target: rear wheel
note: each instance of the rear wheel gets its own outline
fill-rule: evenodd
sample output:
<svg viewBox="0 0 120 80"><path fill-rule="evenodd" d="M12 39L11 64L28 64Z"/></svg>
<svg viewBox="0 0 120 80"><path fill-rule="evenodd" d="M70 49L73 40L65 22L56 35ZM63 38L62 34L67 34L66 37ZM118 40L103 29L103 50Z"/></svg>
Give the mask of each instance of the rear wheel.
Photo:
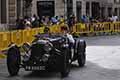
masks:
<svg viewBox="0 0 120 80"><path fill-rule="evenodd" d="M86 42L84 40L80 40L78 44L77 51L78 59L78 63L80 67L84 67L84 66L86 62L86 52L85 54L86 50Z"/></svg>
<svg viewBox="0 0 120 80"><path fill-rule="evenodd" d="M20 58L20 52L18 47L16 46L11 47L8 51L7 56L7 63L8 71L11 76L14 76L18 74L20 67L19 67L21 59Z"/></svg>
<svg viewBox="0 0 120 80"><path fill-rule="evenodd" d="M80 67L83 67L85 65L86 61L86 56L85 52L83 52L79 54L78 57L78 63Z"/></svg>
<svg viewBox="0 0 120 80"><path fill-rule="evenodd" d="M67 77L69 75L70 71L70 66L71 64L70 57L67 49L65 52L64 50L62 61L62 65L61 69L62 67L61 74L62 77Z"/></svg>

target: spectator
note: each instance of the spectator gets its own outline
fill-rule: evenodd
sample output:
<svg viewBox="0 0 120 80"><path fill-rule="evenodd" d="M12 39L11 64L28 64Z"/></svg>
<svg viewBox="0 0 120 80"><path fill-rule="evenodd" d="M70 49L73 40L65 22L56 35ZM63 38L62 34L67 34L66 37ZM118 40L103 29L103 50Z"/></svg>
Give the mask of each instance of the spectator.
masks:
<svg viewBox="0 0 120 80"><path fill-rule="evenodd" d="M52 17L51 20L53 24L57 24L58 20L57 21L56 17Z"/></svg>
<svg viewBox="0 0 120 80"><path fill-rule="evenodd" d="M68 20L68 24L70 31L71 33L73 29L72 29L76 22L76 19L74 15L71 15L69 19Z"/></svg>
<svg viewBox="0 0 120 80"><path fill-rule="evenodd" d="M32 25L33 28L38 27L39 27L39 22L37 17L34 13L33 17L31 17L31 21Z"/></svg>
<svg viewBox="0 0 120 80"><path fill-rule="evenodd" d="M19 29L24 29L25 27L25 23L24 19L18 19L17 22L16 26L18 30Z"/></svg>
<svg viewBox="0 0 120 80"><path fill-rule="evenodd" d="M64 21L65 21L63 16L61 16L59 20L61 22L59 23L64 23Z"/></svg>
<svg viewBox="0 0 120 80"><path fill-rule="evenodd" d="M112 15L112 21L114 22L118 21L118 16L114 15L113 17Z"/></svg>
<svg viewBox="0 0 120 80"><path fill-rule="evenodd" d="M81 15L81 19L82 23L87 23L87 16L83 15L82 17Z"/></svg>
<svg viewBox="0 0 120 80"><path fill-rule="evenodd" d="M28 20L25 24L25 29L31 29L31 24Z"/></svg>

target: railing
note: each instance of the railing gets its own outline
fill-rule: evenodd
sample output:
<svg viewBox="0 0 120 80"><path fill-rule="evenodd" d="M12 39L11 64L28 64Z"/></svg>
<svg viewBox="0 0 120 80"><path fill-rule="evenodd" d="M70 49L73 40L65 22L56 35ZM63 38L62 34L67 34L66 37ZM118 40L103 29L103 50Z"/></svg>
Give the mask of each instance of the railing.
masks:
<svg viewBox="0 0 120 80"><path fill-rule="evenodd" d="M0 32L0 50L4 50L8 48L8 45L12 42L18 44L16 45L21 45L26 42L30 42L31 44L31 41L35 38L32 36L38 33L44 33L44 27L39 27L41 28L36 28L25 30L20 30L10 31L4 32ZM120 22L113 23L107 22L103 22L105 23L94 23L90 24L92 23L85 24L79 23L73 26L73 33L83 34L84 33L90 34L95 33L102 33L106 32L104 33L115 32L120 32ZM60 24L62 25L54 25L50 26L50 29L51 33L59 33L61 32L60 29L61 26L65 24Z"/></svg>

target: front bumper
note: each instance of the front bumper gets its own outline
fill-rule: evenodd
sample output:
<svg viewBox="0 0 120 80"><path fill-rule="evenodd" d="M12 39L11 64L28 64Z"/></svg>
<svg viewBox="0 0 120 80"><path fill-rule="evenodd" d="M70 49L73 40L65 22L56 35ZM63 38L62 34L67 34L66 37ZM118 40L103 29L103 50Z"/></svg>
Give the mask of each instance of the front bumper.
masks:
<svg viewBox="0 0 120 80"><path fill-rule="evenodd" d="M27 71L43 71L47 70L47 67L45 66L28 66L28 65L23 68Z"/></svg>
<svg viewBox="0 0 120 80"><path fill-rule="evenodd" d="M31 61L26 61L28 62L23 62L23 63L22 67L27 71L34 71L39 70L37 71L41 70L39 71L47 70L49 66L48 62L43 62Z"/></svg>
<svg viewBox="0 0 120 80"><path fill-rule="evenodd" d="M54 70L58 71L59 70L61 65L60 62L61 61L51 59L46 62L44 62L40 61L42 62L38 61L31 61L31 60L23 63L22 68L23 68L27 71L49 71Z"/></svg>

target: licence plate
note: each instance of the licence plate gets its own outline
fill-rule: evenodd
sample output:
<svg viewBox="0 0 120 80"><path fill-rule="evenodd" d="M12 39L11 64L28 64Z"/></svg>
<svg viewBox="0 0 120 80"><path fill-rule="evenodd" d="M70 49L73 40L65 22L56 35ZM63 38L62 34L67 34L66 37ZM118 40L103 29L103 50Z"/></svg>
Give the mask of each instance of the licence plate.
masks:
<svg viewBox="0 0 120 80"><path fill-rule="evenodd" d="M26 69L29 70L45 70L45 66L26 66Z"/></svg>

